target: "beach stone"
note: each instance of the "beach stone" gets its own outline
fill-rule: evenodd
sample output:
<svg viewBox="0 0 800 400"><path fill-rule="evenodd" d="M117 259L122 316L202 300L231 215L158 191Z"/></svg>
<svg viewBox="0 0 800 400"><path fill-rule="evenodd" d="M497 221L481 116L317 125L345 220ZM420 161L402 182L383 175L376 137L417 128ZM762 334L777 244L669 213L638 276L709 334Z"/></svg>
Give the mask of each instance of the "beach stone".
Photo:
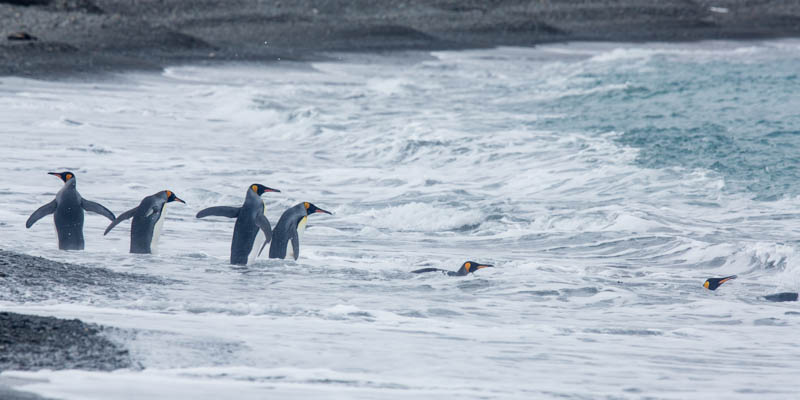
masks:
<svg viewBox="0 0 800 400"><path fill-rule="evenodd" d="M0 371L10 370L67 369L102 370L107 371L122 368L129 368L133 366L128 351L103 336L103 328L97 325L84 323L76 319L70 320L5 312L0 312Z"/></svg>

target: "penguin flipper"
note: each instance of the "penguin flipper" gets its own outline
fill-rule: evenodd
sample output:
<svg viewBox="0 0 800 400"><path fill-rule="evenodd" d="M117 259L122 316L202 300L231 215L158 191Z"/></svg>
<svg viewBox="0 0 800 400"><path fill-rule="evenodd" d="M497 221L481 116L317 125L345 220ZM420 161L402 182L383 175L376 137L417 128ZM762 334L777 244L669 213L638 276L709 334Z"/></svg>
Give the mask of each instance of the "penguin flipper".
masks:
<svg viewBox="0 0 800 400"><path fill-rule="evenodd" d="M265 215L261 214L256 218L256 225L261 229L265 236L266 240L265 242L270 242L272 237L272 229L270 224L268 220Z"/></svg>
<svg viewBox="0 0 800 400"><path fill-rule="evenodd" d="M197 213L196 218L203 218L207 216L219 216L231 218L237 218L241 207L219 206L215 206L204 209Z"/></svg>
<svg viewBox="0 0 800 400"><path fill-rule="evenodd" d="M296 230L295 229L291 238L291 242L293 251L293 256L296 261L299 257L300 246L299 245L299 238Z"/></svg>
<svg viewBox="0 0 800 400"><path fill-rule="evenodd" d="M104 232L104 236L105 235L117 225L121 222L127 219L131 218L138 209L138 206L134 208L127 211L126 211L113 220L111 224L108 226Z"/></svg>
<svg viewBox="0 0 800 400"><path fill-rule="evenodd" d="M265 240L256 256L260 256L267 244L271 241L272 237L272 231L271 226L268 220L265 215L261 214L256 218L256 224L261 230L265 236Z"/></svg>
<svg viewBox="0 0 800 400"><path fill-rule="evenodd" d="M26 222L26 228L29 228L40 219L47 215L53 214L57 208L57 204L55 200L54 200L42 206L31 214L31 215Z"/></svg>
<svg viewBox="0 0 800 400"><path fill-rule="evenodd" d="M271 240L265 240L260 249L257 255L258 256L260 256L266 246L270 241Z"/></svg>
<svg viewBox="0 0 800 400"><path fill-rule="evenodd" d="M109 210L105 207L95 202L84 199L82 199L81 204L82 208L87 211L97 213L104 216L113 222L115 219L115 215Z"/></svg>
<svg viewBox="0 0 800 400"><path fill-rule="evenodd" d="M410 272L413 273L418 273L437 272L452 272L437 268L422 268L424 269L420 269L416 270Z"/></svg>
<svg viewBox="0 0 800 400"><path fill-rule="evenodd" d="M154 215L161 214L162 207L163 203L162 205L155 205L148 209L146 213L145 214L145 218L147 218Z"/></svg>

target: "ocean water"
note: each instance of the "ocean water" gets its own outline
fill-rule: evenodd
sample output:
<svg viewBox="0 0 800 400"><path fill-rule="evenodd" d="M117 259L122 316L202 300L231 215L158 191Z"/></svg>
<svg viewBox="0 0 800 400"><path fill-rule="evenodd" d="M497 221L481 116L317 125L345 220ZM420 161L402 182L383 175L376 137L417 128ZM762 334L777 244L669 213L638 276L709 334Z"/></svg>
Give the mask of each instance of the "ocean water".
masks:
<svg viewBox="0 0 800 400"><path fill-rule="evenodd" d="M127 73L94 82L52 82L0 77L0 235L4 249L65 261L164 278L168 285L143 284L140 291L44 293L45 300L1 302L0 309L83 320L114 327L107 335L128 348L139 368L114 371L4 371L0 378L25 381L19 388L55 399L475 398L660 399L709 398L785 399L798 397L800 307L795 303L770 303L759 296L799 289L800 189L800 40L756 42L711 42L676 44L556 44L537 47L375 55L332 54L328 62L173 67L160 74ZM86 214L86 252L59 252L50 217L25 230L28 215L51 199L62 183L45 172L66 169L76 173L81 194L121 214L147 195L169 188L188 204L170 204L158 255L128 255L129 221L103 236L108 220ZM283 190L263 195L273 226L284 209L307 200L335 214L311 216L298 261L260 259L244 268L227 264L233 221L221 218L195 220L194 213L211 205L239 205L252 182ZM464 278L408 272L430 266L455 270L468 259L497 265ZM740 275L713 293L701 287L706 277Z"/></svg>

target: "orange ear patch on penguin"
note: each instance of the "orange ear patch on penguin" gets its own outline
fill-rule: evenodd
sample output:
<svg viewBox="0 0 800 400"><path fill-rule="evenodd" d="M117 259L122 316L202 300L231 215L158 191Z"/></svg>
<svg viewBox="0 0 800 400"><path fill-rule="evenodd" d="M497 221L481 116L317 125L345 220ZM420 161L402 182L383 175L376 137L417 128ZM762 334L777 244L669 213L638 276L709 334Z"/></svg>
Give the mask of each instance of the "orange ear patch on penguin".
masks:
<svg viewBox="0 0 800 400"><path fill-rule="evenodd" d="M470 262L466 262L464 265L465 268L467 272L471 272L470 271L472 264Z"/></svg>
<svg viewBox="0 0 800 400"><path fill-rule="evenodd" d="M306 210L308 210L310 206L310 203L308 202L304 202L304 206Z"/></svg>

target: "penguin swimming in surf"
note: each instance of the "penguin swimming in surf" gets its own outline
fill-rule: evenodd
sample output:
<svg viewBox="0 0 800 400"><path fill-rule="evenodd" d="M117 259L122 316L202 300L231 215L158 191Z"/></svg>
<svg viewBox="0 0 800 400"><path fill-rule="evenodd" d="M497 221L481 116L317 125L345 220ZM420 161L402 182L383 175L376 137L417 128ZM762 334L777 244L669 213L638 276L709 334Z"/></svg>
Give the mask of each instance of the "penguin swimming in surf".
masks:
<svg viewBox="0 0 800 400"><path fill-rule="evenodd" d="M783 293L778 293L770 295L763 296L765 300L776 302L787 302L798 301L800 294L796 292L781 292Z"/></svg>
<svg viewBox="0 0 800 400"><path fill-rule="evenodd" d="M412 271L410 272L412 273L441 272L445 272L448 276L465 276L478 270L483 268L494 267L493 265L485 264L478 263L473 261L465 261L459 270L455 272L437 268L425 268Z"/></svg>
<svg viewBox="0 0 800 400"><path fill-rule="evenodd" d="M50 214L54 214L54 220L59 242L59 249L66 250L83 250L85 245L83 233L84 215L84 210L100 214L113 221L115 217L113 213L105 207L97 203L82 198L76 188L76 178L72 172L49 172L48 174L56 176L63 180L65 184L57 193L55 199L36 210L26 221L26 228L30 228L40 219Z"/></svg>
<svg viewBox="0 0 800 400"><path fill-rule="evenodd" d="M736 275L720 278L710 278L705 281L703 285L706 289L715 290L724 283L730 280L738 278Z"/></svg>
<svg viewBox="0 0 800 400"><path fill-rule="evenodd" d="M774 294L762 296L761 297L768 301L777 302L787 302L798 301L798 298L800 298L800 294L796 292L782 292ZM720 285L729 280L738 278L736 275L726 277L722 278L710 278L704 283L704 287L710 290L716 290Z"/></svg>
<svg viewBox="0 0 800 400"><path fill-rule="evenodd" d="M138 206L119 215L105 230L104 235L108 234L115 226L126 219L133 218L131 225L131 230L130 253L143 254L148 254L157 252L157 246L166 213L166 205L170 202L177 201L185 204L185 202L176 196L172 191L164 190L144 198Z"/></svg>
<svg viewBox="0 0 800 400"><path fill-rule="evenodd" d="M265 206L260 196L266 192L280 192L280 190L274 189L258 184L253 184L248 188L244 202L241 207L218 206L204 209L197 213L196 218L203 218L209 216L219 216L231 218L236 218L231 246L230 263L236 265L245 265L249 262L253 261L260 252L255 252L254 243L259 233L263 233L266 242L270 242L272 235L271 226L265 214Z"/></svg>
<svg viewBox="0 0 800 400"><path fill-rule="evenodd" d="M304 202L296 205L286 210L280 218L273 232L273 236L269 251L269 258L275 258L284 259L288 254L296 260L298 259L300 248L300 239L305 229L309 215L316 213L325 213L330 215L330 212L319 208L313 204L308 202ZM265 242L261 250L266 246Z"/></svg>

